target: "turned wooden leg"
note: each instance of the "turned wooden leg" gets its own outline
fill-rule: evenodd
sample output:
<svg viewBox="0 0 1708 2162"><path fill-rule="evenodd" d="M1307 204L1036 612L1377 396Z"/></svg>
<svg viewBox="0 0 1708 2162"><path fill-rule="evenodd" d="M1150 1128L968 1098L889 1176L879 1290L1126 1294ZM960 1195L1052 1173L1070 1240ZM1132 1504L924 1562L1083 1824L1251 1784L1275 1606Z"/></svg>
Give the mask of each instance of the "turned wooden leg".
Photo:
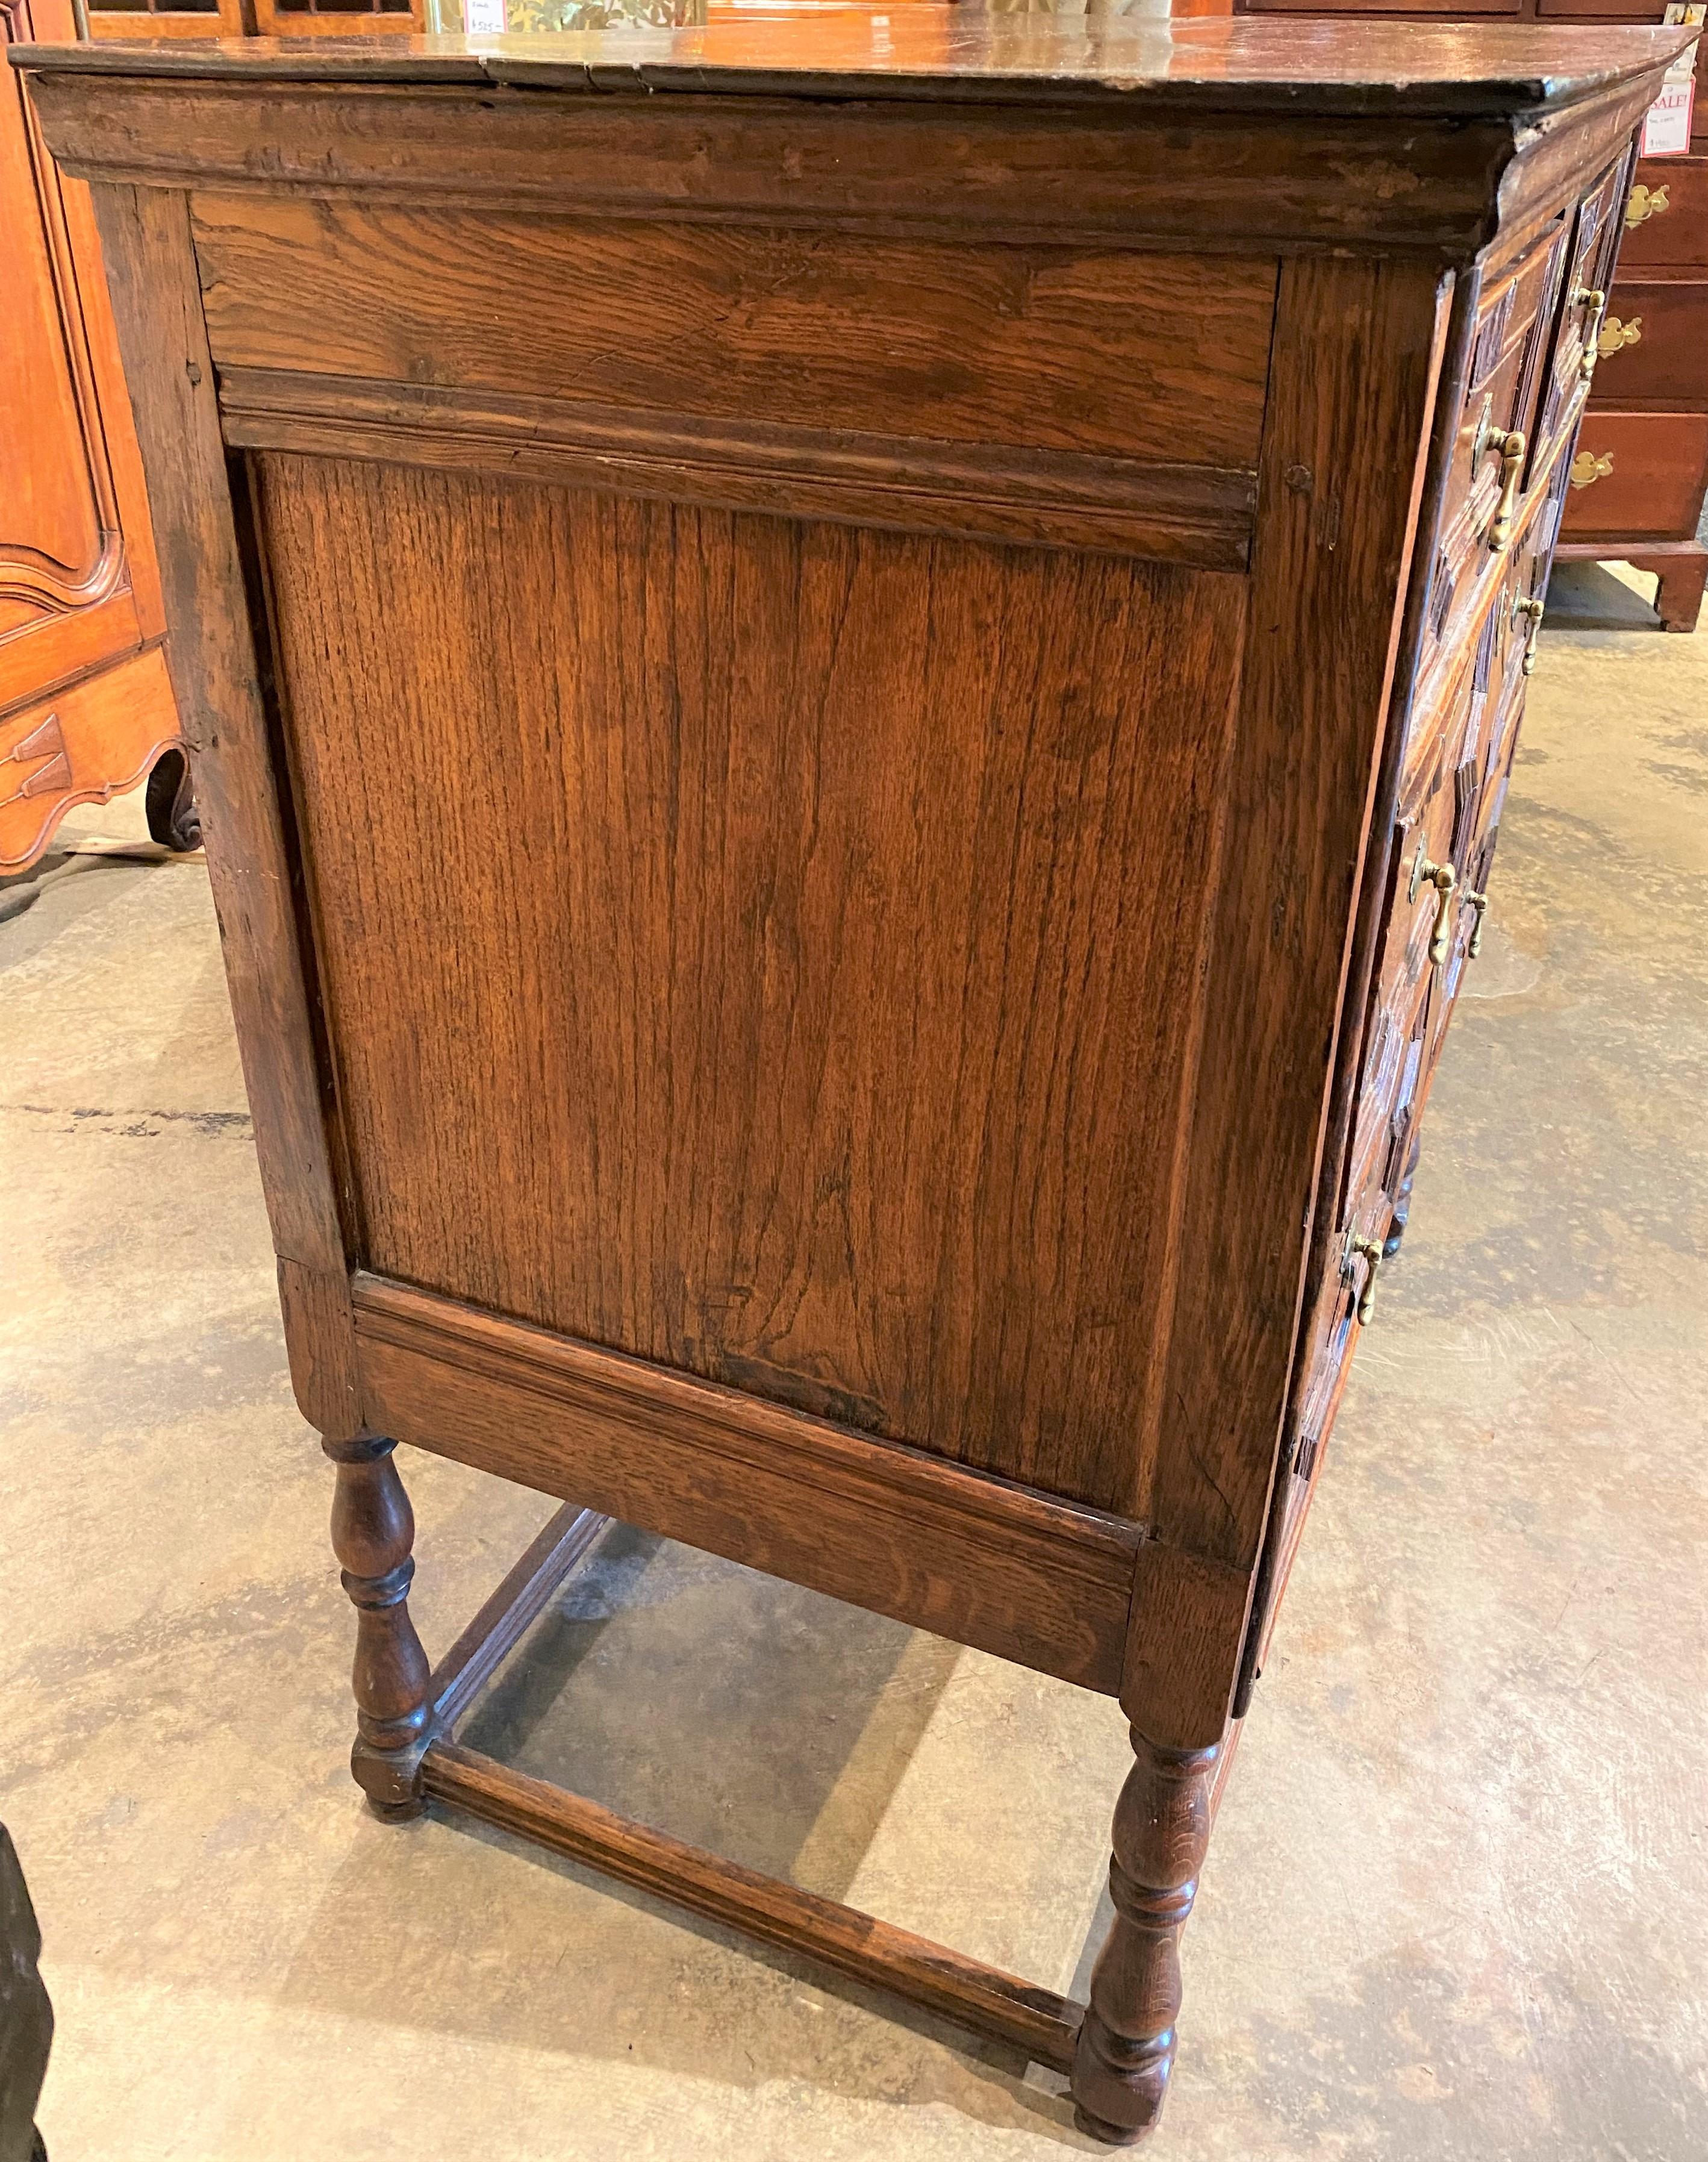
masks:
<svg viewBox="0 0 1708 2162"><path fill-rule="evenodd" d="M1116 1916L1095 1967L1070 2081L1079 2129L1112 2144L1134 2144L1153 2128L1161 2112L1175 2049L1175 2024L1182 1997L1177 1939L1192 1907L1210 1834L1211 1778L1223 1745L1186 1752L1155 1747L1135 1728L1131 1737L1137 1761L1124 1785L1115 1811L1110 1883Z"/></svg>
<svg viewBox="0 0 1708 2162"><path fill-rule="evenodd" d="M430 1665L409 1613L407 1596L413 1574L413 1512L392 1457L395 1444L386 1437L364 1435L322 1444L337 1467L331 1522L332 1545L342 1568L342 1585L357 1610L357 1637L352 1679L359 1735L352 1752L351 1770L376 1815L398 1822L422 1813L419 1766L425 1741Z"/></svg>

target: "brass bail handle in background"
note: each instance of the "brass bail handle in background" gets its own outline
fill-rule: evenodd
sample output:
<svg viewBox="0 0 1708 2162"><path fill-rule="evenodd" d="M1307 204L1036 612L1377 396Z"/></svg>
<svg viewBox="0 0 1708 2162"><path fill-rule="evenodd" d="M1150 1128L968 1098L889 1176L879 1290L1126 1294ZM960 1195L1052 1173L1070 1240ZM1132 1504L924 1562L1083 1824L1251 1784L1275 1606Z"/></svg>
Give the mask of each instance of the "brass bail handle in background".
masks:
<svg viewBox="0 0 1708 2162"><path fill-rule="evenodd" d="M1652 217L1664 214L1670 209L1669 183L1653 189L1640 182L1632 187L1626 207L1624 222L1627 230L1641 225Z"/></svg>

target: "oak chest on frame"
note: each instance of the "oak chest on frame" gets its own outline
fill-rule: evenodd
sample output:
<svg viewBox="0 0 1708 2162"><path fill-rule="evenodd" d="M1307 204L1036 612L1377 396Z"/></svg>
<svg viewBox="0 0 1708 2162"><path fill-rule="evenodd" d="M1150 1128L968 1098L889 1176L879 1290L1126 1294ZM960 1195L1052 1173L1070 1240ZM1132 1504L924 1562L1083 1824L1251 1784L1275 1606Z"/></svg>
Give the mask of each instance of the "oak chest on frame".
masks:
<svg viewBox="0 0 1708 2162"><path fill-rule="evenodd" d="M1403 1194L1428 1081L1483 917L1502 793L1637 125L1678 34L1523 32L1424 39L1246 23L1068 22L927 8L832 75L755 26L558 39L25 52L49 143L95 190L167 582L174 676L195 762L299 1402L338 1466L333 1538L358 1616L357 1776L382 1815L469 1811L902 1994L1070 2074L1081 2124L1122 2142L1154 2123L1173 2057L1179 1935L1343 1378ZM612 1516L752 1564L1117 1699L1137 1756L1115 1813L1114 1926L1086 2007L633 1825L461 1747L457 1720ZM394 1444L460 1457L567 1503L435 1671L409 1621L412 1529Z"/></svg>

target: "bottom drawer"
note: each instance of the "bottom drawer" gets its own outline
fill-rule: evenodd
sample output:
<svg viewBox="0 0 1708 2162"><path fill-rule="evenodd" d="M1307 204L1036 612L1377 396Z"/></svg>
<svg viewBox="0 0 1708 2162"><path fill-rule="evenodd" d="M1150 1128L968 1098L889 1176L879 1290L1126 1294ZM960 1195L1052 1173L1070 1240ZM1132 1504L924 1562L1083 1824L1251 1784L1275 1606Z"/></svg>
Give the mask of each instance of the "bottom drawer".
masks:
<svg viewBox="0 0 1708 2162"><path fill-rule="evenodd" d="M100 802L141 782L162 752L180 740L176 713L163 653L158 646L99 676L0 719L0 873L16 873L42 853L64 813L80 802Z"/></svg>
<svg viewBox="0 0 1708 2162"><path fill-rule="evenodd" d="M1694 536L1708 476L1708 415L1689 413L1638 413L1591 410L1583 422L1572 464L1560 538L1566 540L1595 538L1689 539Z"/></svg>

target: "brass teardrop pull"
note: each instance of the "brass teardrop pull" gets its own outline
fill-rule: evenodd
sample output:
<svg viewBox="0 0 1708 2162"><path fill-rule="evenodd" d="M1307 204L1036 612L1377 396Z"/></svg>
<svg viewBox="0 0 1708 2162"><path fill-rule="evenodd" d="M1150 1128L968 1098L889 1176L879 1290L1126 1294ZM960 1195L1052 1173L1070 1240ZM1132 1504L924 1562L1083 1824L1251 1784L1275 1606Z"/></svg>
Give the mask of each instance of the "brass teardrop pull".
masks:
<svg viewBox="0 0 1708 2162"><path fill-rule="evenodd" d="M1473 960L1480 955L1488 903L1487 896L1481 891L1466 891L1462 897L1465 904L1475 911L1475 921L1466 950L1466 958Z"/></svg>
<svg viewBox="0 0 1708 2162"><path fill-rule="evenodd" d="M1510 546L1516 514L1527 442L1523 431L1513 431L1502 434L1497 431L1490 436L1487 447L1498 449L1501 457L1501 493L1489 530L1489 545L1493 552L1504 552Z"/></svg>
<svg viewBox="0 0 1708 2162"><path fill-rule="evenodd" d="M1572 294L1573 305L1589 309L1589 318L1584 333L1579 367L1580 379L1586 383L1592 379L1597 360L1600 334L1607 305L1608 295L1605 290L1580 287Z"/></svg>
<svg viewBox="0 0 1708 2162"><path fill-rule="evenodd" d="M1528 677L1534 673L1537 659L1539 633L1546 607L1542 601L1531 598L1521 597L1513 603L1514 621L1528 620L1528 627L1525 639L1521 665L1522 673Z"/></svg>
<svg viewBox="0 0 1708 2162"><path fill-rule="evenodd" d="M1356 1303L1356 1317L1362 1327L1369 1324L1373 1310L1377 1269L1383 1257L1383 1241L1353 1232L1347 1239L1342 1265L1342 1276L1350 1282L1354 1280L1354 1262L1360 1258L1366 1263L1363 1283Z"/></svg>
<svg viewBox="0 0 1708 2162"><path fill-rule="evenodd" d="M1451 863L1435 863L1429 859L1424 842L1420 838L1410 875L1409 898L1414 905L1425 884L1435 886L1437 900L1428 954L1431 964L1438 967L1445 964L1450 947L1452 896L1456 885L1456 874Z"/></svg>

